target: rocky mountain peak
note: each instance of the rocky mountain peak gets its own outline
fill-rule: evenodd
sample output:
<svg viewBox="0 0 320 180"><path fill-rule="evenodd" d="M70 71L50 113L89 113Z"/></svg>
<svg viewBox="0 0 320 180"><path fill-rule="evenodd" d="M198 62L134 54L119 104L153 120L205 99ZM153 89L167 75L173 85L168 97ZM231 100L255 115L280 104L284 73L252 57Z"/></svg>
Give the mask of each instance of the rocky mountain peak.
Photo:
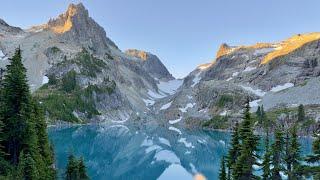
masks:
<svg viewBox="0 0 320 180"><path fill-rule="evenodd" d="M88 20L89 18L88 12L85 8L82 3L78 3L80 4L70 4L66 12L60 15L59 16L59 17L55 19L51 19L48 23L48 27L54 32L60 34L71 30L72 27L76 25L77 21L79 22L80 21Z"/></svg>
<svg viewBox="0 0 320 180"><path fill-rule="evenodd" d="M160 79L164 79L169 80L174 79L167 69L161 61L157 56L145 51L134 49L130 49L125 51L125 53L129 56L141 59L142 60L137 62L141 64L145 71L149 72L151 74L156 78Z"/></svg>
<svg viewBox="0 0 320 180"><path fill-rule="evenodd" d="M2 19L0 19L0 34L4 35L8 33L11 34L15 34L23 32L24 31L20 28L11 26Z"/></svg>
<svg viewBox="0 0 320 180"><path fill-rule="evenodd" d="M81 2L80 4L70 4L66 12L58 16L57 18L49 20L47 24L47 29L62 37L61 39L65 41L72 42L79 44L84 47L88 48L94 51L103 53L110 46L117 48L114 42L111 41L106 35L106 33L103 28L92 19L89 15L88 11Z"/></svg>
<svg viewBox="0 0 320 180"><path fill-rule="evenodd" d="M234 50L236 48L228 45L229 44L224 43L222 44L221 44L218 51L217 50L216 59L217 59L223 56L228 54Z"/></svg>

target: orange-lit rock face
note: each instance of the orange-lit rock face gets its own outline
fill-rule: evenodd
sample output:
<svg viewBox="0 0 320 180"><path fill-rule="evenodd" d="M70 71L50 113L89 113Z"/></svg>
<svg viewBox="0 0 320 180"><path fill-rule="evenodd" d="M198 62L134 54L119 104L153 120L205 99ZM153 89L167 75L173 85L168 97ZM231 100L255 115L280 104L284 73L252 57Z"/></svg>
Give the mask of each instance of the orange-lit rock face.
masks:
<svg viewBox="0 0 320 180"><path fill-rule="evenodd" d="M259 43L249 46L234 46L236 47L229 46L226 44L222 44L219 49L217 53L216 58L217 59L221 57L229 54L237 50L242 49L253 49L268 48L272 47L272 44L268 43Z"/></svg>
<svg viewBox="0 0 320 180"><path fill-rule="evenodd" d="M233 50L231 47L224 43L224 44L221 45L216 55L216 57L217 59L232 52Z"/></svg>
<svg viewBox="0 0 320 180"><path fill-rule="evenodd" d="M286 40L281 43L276 47L275 51L271 52L265 56L263 60L262 59L261 64L266 64L272 60L278 57L288 54L301 47L307 43L320 39L320 33L310 33L308 34L296 35Z"/></svg>
<svg viewBox="0 0 320 180"><path fill-rule="evenodd" d="M200 174L196 174L194 177L194 180L206 180L206 177L204 175Z"/></svg>
<svg viewBox="0 0 320 180"><path fill-rule="evenodd" d="M143 60L147 60L148 56L147 52L143 51L141 51L133 49L130 49L126 51L126 55L127 54L131 56L139 58Z"/></svg>
<svg viewBox="0 0 320 180"><path fill-rule="evenodd" d="M71 4L68 8L68 10L63 14L59 16L59 18L50 22L49 23L48 25L49 27L54 33L61 34L71 30L71 29L73 26L72 18L77 14L79 10L79 6L78 8L77 5L75 5Z"/></svg>

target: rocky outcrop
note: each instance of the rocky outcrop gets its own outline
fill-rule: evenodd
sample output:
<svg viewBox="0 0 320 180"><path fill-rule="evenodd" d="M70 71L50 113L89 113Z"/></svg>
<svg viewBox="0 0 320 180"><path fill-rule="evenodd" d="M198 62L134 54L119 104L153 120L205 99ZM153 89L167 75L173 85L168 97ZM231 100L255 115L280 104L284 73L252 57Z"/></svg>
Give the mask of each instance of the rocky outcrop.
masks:
<svg viewBox="0 0 320 180"><path fill-rule="evenodd" d="M18 27L14 27L9 25L2 19L0 19L0 36L3 36L9 34L13 34L13 35L23 32L23 30L22 29Z"/></svg>
<svg viewBox="0 0 320 180"><path fill-rule="evenodd" d="M143 51L134 49L130 49L125 51L126 54L133 57L139 58L138 63L140 63L144 70L151 74L154 77L158 79L170 80L174 79L167 69L157 56L152 54L148 52Z"/></svg>

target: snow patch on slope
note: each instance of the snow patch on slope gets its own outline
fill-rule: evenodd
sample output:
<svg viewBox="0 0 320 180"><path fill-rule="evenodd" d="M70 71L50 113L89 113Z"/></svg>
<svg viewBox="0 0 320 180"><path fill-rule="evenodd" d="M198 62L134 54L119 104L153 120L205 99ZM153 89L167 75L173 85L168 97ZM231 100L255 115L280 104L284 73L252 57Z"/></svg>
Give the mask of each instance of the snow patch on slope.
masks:
<svg viewBox="0 0 320 180"><path fill-rule="evenodd" d="M261 97L265 95L267 93L263 91L260 89L254 89L251 87L241 85L241 87L247 91L248 91L256 95Z"/></svg>
<svg viewBox="0 0 320 180"><path fill-rule="evenodd" d="M171 124L175 124L181 121L182 119L182 115L179 119L173 120L169 120L170 125Z"/></svg>
<svg viewBox="0 0 320 180"><path fill-rule="evenodd" d="M252 108L253 107L257 107L260 105L257 103L261 101L261 99L259 99L249 102L249 106Z"/></svg>
<svg viewBox="0 0 320 180"><path fill-rule="evenodd" d="M42 85L47 84L49 82L49 78L47 76L43 76L42 81Z"/></svg>
<svg viewBox="0 0 320 180"><path fill-rule="evenodd" d="M193 103L188 103L185 108L179 108L180 111L185 113L185 111L186 113L188 108L193 108L196 103L191 104Z"/></svg>
<svg viewBox="0 0 320 180"><path fill-rule="evenodd" d="M196 74L193 80L193 84L191 86L192 88L200 82L201 78L200 76L201 72L197 73L199 74Z"/></svg>
<svg viewBox="0 0 320 180"><path fill-rule="evenodd" d="M181 135L182 133L180 129L179 131L179 129L172 126L171 127L170 125L169 130L174 131Z"/></svg>
<svg viewBox="0 0 320 180"><path fill-rule="evenodd" d="M245 72L249 72L256 69L256 67L253 67L249 66L247 67L242 71Z"/></svg>
<svg viewBox="0 0 320 180"><path fill-rule="evenodd" d="M172 102L172 101L168 103L163 105L160 109L161 110L165 110L169 108L171 106Z"/></svg>
<svg viewBox="0 0 320 180"><path fill-rule="evenodd" d="M176 79L175 80L165 81L160 81L158 85L158 87L160 91L171 95L175 93L178 88L182 85L183 81L184 80Z"/></svg>
<svg viewBox="0 0 320 180"><path fill-rule="evenodd" d="M181 138L177 141L184 144L186 146L184 147L191 148L195 148L192 143L187 141L186 138Z"/></svg>
<svg viewBox="0 0 320 180"><path fill-rule="evenodd" d="M294 87L294 84L292 83L284 83L286 84L276 86L271 89L270 91L273 92L278 92L288 88Z"/></svg>

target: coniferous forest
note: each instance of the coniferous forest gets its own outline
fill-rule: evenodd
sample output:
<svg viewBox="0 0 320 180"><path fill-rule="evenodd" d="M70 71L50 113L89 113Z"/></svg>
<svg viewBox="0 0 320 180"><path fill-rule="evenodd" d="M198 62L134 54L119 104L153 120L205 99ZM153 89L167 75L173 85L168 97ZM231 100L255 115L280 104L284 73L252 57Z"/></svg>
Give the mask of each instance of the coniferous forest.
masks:
<svg viewBox="0 0 320 180"><path fill-rule="evenodd" d="M33 97L32 97L27 83L26 70L22 63L21 50L18 48L15 52L14 56L10 59L10 63L7 67L7 71L2 80L0 86L0 151L0 179L12 179L17 180L21 179L30 180L48 180L57 178L56 169L54 163L54 154L52 145L48 139L47 128L44 111L38 101ZM65 178L69 180L88 179L86 172L86 168L82 159L73 161L71 157L69 160L77 163L76 169L71 168L67 168ZM76 173L76 176L71 175Z"/></svg>
<svg viewBox="0 0 320 180"><path fill-rule="evenodd" d="M224 180L228 179L243 180L251 179L280 180L284 178L291 180L308 179L306 178L320 179L320 132L314 132L313 154L305 157L301 157L301 145L299 144L298 127L297 125L300 120L304 118L304 112L302 104L298 107L298 116L294 117L287 115L274 124L270 121L263 110L263 106L258 108L257 113L258 121L253 118L250 112L249 101L247 101L241 123L235 125L231 140L230 148L227 157L222 157L219 179ZM264 132L257 136L254 132L254 126L258 123L261 125ZM259 149L259 143L264 144L264 150L262 153ZM274 129L272 134L270 129Z"/></svg>

